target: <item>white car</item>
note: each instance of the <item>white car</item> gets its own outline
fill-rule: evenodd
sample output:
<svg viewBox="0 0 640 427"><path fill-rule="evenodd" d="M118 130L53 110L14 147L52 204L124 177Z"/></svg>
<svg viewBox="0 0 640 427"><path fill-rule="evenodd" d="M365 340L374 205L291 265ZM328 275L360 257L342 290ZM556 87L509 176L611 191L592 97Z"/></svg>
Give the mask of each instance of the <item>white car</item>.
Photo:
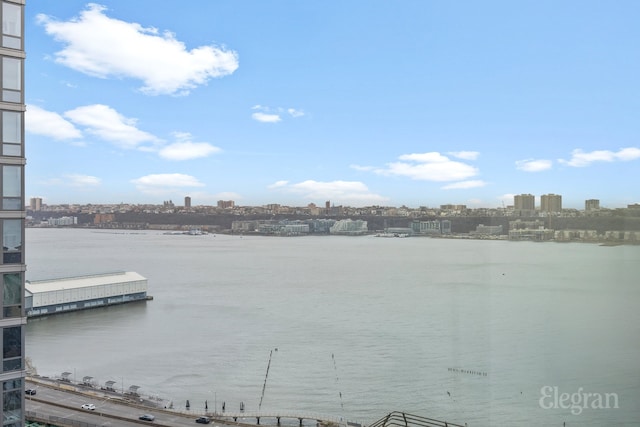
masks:
<svg viewBox="0 0 640 427"><path fill-rule="evenodd" d="M83 409L90 410L95 410L95 408L96 408L94 404L84 404L80 407Z"/></svg>

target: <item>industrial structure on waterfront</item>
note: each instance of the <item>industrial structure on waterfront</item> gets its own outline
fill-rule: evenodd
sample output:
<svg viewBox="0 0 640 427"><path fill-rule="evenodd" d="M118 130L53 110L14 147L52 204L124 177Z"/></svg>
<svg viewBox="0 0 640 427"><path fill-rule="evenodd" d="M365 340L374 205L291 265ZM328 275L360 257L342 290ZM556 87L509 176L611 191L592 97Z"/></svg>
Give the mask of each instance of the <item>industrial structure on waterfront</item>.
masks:
<svg viewBox="0 0 640 427"><path fill-rule="evenodd" d="M27 317L35 317L67 312L151 299L147 295L147 279L136 272L118 272L113 273L65 278L48 280L30 281L26 282L25 308Z"/></svg>

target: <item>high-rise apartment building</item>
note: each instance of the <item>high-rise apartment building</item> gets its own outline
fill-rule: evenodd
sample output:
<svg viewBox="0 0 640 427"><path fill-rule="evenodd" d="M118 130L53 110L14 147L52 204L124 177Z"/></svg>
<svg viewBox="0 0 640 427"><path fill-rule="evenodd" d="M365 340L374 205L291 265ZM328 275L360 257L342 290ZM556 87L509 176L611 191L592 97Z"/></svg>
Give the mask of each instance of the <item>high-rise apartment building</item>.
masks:
<svg viewBox="0 0 640 427"><path fill-rule="evenodd" d="M541 211L548 212L562 212L562 196L554 194L547 194L541 196Z"/></svg>
<svg viewBox="0 0 640 427"><path fill-rule="evenodd" d="M26 215L24 189L25 152L24 147L24 114L25 110L24 89L24 64L25 60L24 39L24 14L25 0L1 0L0 16L2 21L2 36L0 48L0 61L2 88L0 103L0 122L2 141L0 156L0 186L2 193L0 209L0 229L3 241L2 257L0 261L0 275L2 279L3 290L0 294L2 309L0 313L0 328L2 335L2 369L0 373L0 381L2 385L2 403L0 409L3 426L20 427L24 425L25 331L26 320L24 302L24 276L26 269L24 256L25 252L24 243L25 238L24 225Z"/></svg>
<svg viewBox="0 0 640 427"><path fill-rule="evenodd" d="M517 210L531 210L531 211L535 210L535 196L531 194L522 194L514 196L514 209Z"/></svg>
<svg viewBox="0 0 640 427"><path fill-rule="evenodd" d="M191 198L190 196L186 196L184 200L184 204L185 208L191 208Z"/></svg>
<svg viewBox="0 0 640 427"><path fill-rule="evenodd" d="M600 208L600 204L599 206L600 201L597 199L589 199L585 201L585 211L599 210Z"/></svg>
<svg viewBox="0 0 640 427"><path fill-rule="evenodd" d="M30 207L31 211L40 211L42 208L42 198L36 197L34 197L30 199Z"/></svg>

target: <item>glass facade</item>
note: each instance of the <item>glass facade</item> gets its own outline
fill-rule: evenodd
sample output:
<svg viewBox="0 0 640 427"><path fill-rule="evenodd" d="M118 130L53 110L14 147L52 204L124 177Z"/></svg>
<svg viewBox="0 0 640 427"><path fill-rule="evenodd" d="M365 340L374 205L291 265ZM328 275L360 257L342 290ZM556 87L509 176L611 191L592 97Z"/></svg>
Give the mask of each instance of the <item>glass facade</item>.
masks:
<svg viewBox="0 0 640 427"><path fill-rule="evenodd" d="M24 113L25 109L24 98L24 0L1 0L0 17L2 21L2 41L0 47L0 74L2 90L0 100L0 134L2 138L0 153L0 231L2 235L3 249L0 261L0 274L2 286L2 311L0 317L0 328L2 332L2 369L0 373L0 380L3 386L1 413L2 427L20 427L25 425L24 414L24 385L25 371L24 352L25 346L24 273L26 269L24 262L24 227L26 215L24 197Z"/></svg>

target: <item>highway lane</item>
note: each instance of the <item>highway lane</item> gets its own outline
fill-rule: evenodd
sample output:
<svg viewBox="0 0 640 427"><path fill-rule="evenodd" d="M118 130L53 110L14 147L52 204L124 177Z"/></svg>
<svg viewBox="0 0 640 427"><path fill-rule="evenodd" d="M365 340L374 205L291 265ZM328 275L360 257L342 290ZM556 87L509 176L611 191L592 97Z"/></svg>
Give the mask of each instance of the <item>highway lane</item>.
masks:
<svg viewBox="0 0 640 427"><path fill-rule="evenodd" d="M202 414L189 415L158 409L152 409L125 402L121 399L101 396L98 392L95 396L62 390L37 383L27 381L25 387L35 389L37 395L25 395L26 411L34 412L41 416L55 416L71 420L85 422L101 426L121 426L125 427L145 425L164 426L194 426L196 418ZM155 415L155 420L150 422L138 420L139 416L146 413ZM96 410L85 410L80 407L87 402L95 405Z"/></svg>

